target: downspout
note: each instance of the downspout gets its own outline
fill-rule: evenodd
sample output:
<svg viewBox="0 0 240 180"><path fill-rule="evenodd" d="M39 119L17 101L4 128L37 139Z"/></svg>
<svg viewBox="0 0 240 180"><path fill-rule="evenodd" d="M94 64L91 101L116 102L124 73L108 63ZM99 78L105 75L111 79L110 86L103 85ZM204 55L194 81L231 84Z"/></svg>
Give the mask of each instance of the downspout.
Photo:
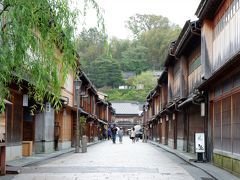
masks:
<svg viewBox="0 0 240 180"><path fill-rule="evenodd" d="M189 152L189 106L186 110L186 115L187 123L186 127L187 125L187 137L186 142L187 140L186 145L187 143L186 152Z"/></svg>
<svg viewBox="0 0 240 180"><path fill-rule="evenodd" d="M109 107L108 109L109 106L107 104L107 121L108 123L109 115Z"/></svg>

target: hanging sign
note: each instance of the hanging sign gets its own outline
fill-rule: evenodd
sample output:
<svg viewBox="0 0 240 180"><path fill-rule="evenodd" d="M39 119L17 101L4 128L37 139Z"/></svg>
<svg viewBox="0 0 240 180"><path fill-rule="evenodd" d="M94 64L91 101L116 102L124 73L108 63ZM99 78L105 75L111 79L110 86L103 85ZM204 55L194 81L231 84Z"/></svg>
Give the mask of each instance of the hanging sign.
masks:
<svg viewBox="0 0 240 180"><path fill-rule="evenodd" d="M205 115L205 103L201 103L201 117L204 117Z"/></svg>
<svg viewBox="0 0 240 180"><path fill-rule="evenodd" d="M166 121L170 120L169 119L168 115L166 115Z"/></svg>
<svg viewBox="0 0 240 180"><path fill-rule="evenodd" d="M172 119L175 120L176 116L175 118L175 113L172 114Z"/></svg>
<svg viewBox="0 0 240 180"><path fill-rule="evenodd" d="M205 152L205 138L204 133L195 133L195 150L197 153L201 153Z"/></svg>
<svg viewBox="0 0 240 180"><path fill-rule="evenodd" d="M23 106L26 107L28 106L28 95L27 94L23 94Z"/></svg>

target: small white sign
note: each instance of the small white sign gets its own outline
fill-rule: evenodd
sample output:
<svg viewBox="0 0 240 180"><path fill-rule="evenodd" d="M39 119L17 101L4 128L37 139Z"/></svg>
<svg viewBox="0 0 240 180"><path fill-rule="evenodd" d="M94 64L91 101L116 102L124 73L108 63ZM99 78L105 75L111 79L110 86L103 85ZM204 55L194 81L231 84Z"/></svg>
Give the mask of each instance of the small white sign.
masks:
<svg viewBox="0 0 240 180"><path fill-rule="evenodd" d="M175 118L175 113L172 114L172 119L175 120L176 116Z"/></svg>
<svg viewBox="0 0 240 180"><path fill-rule="evenodd" d="M28 106L28 95L27 94L23 94L23 106L26 107Z"/></svg>
<svg viewBox="0 0 240 180"><path fill-rule="evenodd" d="M205 103L201 103L201 117L204 117L205 115Z"/></svg>
<svg viewBox="0 0 240 180"><path fill-rule="evenodd" d="M166 115L166 121L170 120L169 119L168 115Z"/></svg>
<svg viewBox="0 0 240 180"><path fill-rule="evenodd" d="M201 153L205 152L205 138L204 133L195 133L195 150L197 153Z"/></svg>

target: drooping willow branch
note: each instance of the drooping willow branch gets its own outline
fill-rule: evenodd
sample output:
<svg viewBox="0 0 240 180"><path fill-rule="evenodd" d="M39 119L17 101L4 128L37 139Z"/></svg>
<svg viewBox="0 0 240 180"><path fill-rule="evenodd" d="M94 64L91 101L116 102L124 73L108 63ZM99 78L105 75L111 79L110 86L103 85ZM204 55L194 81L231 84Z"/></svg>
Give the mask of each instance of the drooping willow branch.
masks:
<svg viewBox="0 0 240 180"><path fill-rule="evenodd" d="M66 78L69 73L72 74L77 71L77 59L75 51L74 31L76 23L76 13L69 10L68 4L68 0L40 0L42 1L36 0L3 0L4 7L0 15L1 20L4 20L1 28L0 37L1 42L0 55L1 70L0 83L0 107L4 106L3 100L8 97L9 91L9 85L14 82L21 86L22 80L27 77L29 84L28 93L35 102L41 104L45 101L49 101L57 109L59 109L61 105L60 101L61 89L65 82ZM15 76L10 72L14 72ZM95 0L89 0L93 2Z"/></svg>

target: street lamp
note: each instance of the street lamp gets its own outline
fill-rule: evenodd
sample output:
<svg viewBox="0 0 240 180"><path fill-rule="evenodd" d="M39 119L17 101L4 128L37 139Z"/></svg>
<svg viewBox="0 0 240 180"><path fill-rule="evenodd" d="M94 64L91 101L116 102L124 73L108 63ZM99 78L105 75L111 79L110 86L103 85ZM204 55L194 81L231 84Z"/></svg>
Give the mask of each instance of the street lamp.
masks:
<svg viewBox="0 0 240 180"><path fill-rule="evenodd" d="M80 144L79 133L79 112L80 100L80 96L79 98L81 87L82 81L78 79L76 80L74 80L75 95L75 99L77 106L77 116L76 127L77 125L76 129L77 133L76 131L76 137L75 152L78 153L79 153L79 144L80 146L79 142Z"/></svg>

